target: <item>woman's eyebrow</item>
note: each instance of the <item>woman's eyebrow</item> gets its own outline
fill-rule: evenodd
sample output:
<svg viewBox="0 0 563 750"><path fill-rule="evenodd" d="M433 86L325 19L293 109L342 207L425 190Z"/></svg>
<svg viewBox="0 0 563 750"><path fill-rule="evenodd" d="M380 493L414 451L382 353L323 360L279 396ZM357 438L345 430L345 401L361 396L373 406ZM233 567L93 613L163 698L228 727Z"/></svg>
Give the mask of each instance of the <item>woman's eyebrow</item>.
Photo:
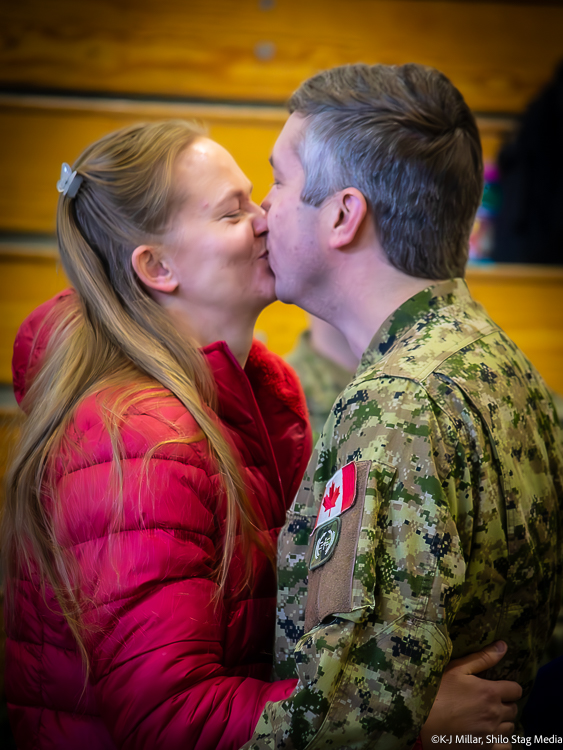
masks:
<svg viewBox="0 0 563 750"><path fill-rule="evenodd" d="M249 187L247 191L237 188L232 189L227 191L218 201L217 206L220 207L226 203L234 199L240 200L245 199L252 193L253 185L249 182Z"/></svg>

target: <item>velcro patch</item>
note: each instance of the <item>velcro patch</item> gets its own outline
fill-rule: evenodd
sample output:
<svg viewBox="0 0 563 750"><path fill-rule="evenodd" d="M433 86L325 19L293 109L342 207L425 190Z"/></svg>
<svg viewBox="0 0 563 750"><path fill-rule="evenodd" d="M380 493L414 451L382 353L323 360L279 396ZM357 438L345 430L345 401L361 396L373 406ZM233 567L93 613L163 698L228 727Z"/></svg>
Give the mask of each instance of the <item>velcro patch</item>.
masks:
<svg viewBox="0 0 563 750"><path fill-rule="evenodd" d="M353 461L337 471L327 484L314 528L316 529L331 520L339 516L354 505L356 494L356 466Z"/></svg>
<svg viewBox="0 0 563 750"><path fill-rule="evenodd" d="M309 568L307 601L305 613L305 633L317 625L327 616L334 613L343 613L352 611L352 586L358 541L361 530L367 484L372 461L360 461L350 465L354 466L354 495L346 508L340 507L339 514L330 521L318 526L310 537L307 561ZM338 525L338 534L333 536L327 533ZM330 481L327 486L330 492Z"/></svg>

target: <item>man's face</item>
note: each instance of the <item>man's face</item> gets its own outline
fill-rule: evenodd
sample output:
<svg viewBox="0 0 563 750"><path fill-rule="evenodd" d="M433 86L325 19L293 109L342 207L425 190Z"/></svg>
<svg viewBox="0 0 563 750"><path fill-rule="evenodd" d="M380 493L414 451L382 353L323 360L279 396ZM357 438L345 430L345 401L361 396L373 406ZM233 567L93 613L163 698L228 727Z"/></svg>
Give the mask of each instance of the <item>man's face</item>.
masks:
<svg viewBox="0 0 563 750"><path fill-rule="evenodd" d="M297 147L302 137L305 119L294 112L288 119L276 143L270 160L273 168L274 184L261 205L266 209L268 229L267 244L270 265L275 276L275 294L281 301L294 303L310 310L312 298L314 307L314 298L323 275L322 254L319 247L319 220L322 210L303 203L300 197L304 186L305 176L297 151Z"/></svg>

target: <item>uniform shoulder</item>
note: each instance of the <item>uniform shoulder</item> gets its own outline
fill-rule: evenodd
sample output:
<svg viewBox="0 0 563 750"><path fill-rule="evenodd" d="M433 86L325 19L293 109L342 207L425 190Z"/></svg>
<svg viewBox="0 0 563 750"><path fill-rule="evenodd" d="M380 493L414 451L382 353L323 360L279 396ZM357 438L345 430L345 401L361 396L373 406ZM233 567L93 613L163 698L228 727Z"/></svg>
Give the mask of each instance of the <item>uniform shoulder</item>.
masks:
<svg viewBox="0 0 563 750"><path fill-rule="evenodd" d="M498 327L484 312L480 306L469 309L453 307L447 311L431 311L421 325L414 326L397 341L374 367L373 375L380 373L387 376L404 377L421 382L431 373L441 368L443 364L455 354L471 346L490 334L502 332Z"/></svg>
<svg viewBox="0 0 563 750"><path fill-rule="evenodd" d="M391 375L377 371L368 370L355 377L345 389L335 403L323 431L325 438L331 435L339 442L358 439L362 441L375 439L376 435L380 436L385 435L385 440L390 440L390 432L399 428L408 432L424 432L431 413L437 409L425 384L415 379L401 375Z"/></svg>

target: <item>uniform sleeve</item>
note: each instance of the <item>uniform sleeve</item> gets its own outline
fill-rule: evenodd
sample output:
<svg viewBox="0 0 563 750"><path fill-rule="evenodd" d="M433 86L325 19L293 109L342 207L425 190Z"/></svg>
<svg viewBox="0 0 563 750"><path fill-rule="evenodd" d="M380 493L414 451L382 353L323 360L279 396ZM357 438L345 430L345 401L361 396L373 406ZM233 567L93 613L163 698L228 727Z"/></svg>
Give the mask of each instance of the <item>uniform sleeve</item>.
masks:
<svg viewBox="0 0 563 750"><path fill-rule="evenodd" d="M226 668L223 647L228 620L222 601L217 599L212 571L220 553L220 492L217 478L171 452L156 456L146 466L143 455L122 460L123 514L110 526L117 490L109 461L83 467L66 475L58 489L67 508L81 507L76 522L67 515L64 538L75 557L85 592L85 639L90 661L90 680L94 685L97 707L117 747L127 749L234 750L249 739L267 700L277 700L289 694L295 682L271 684L251 677L252 669Z"/></svg>
<svg viewBox="0 0 563 750"><path fill-rule="evenodd" d="M278 677L298 676L298 684L289 699L268 704L246 749L300 748L357 747L380 743L386 748L411 748L430 710L452 648L448 630L458 608L465 575L465 561L452 509L457 507L457 498L471 492L471 461L451 419L436 407L421 386L400 378L383 378L347 390L335 407L317 447L309 473L289 515L279 546ZM357 471L355 505L339 515L338 541L324 563L319 555L319 534L313 532L317 514L335 471L353 462Z"/></svg>

